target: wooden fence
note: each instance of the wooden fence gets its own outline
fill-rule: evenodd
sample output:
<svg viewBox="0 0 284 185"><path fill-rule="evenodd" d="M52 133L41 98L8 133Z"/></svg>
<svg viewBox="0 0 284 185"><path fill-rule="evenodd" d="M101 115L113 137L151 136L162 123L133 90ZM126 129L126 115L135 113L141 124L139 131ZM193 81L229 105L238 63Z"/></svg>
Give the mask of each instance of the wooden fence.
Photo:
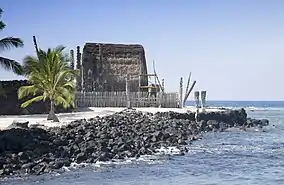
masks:
<svg viewBox="0 0 284 185"><path fill-rule="evenodd" d="M76 92L76 106L79 107L126 107L127 105L127 101L126 92ZM134 107L158 107L175 108L179 106L179 98L177 93L157 93L156 96L149 96L149 93L145 92L130 92L129 94L131 106Z"/></svg>

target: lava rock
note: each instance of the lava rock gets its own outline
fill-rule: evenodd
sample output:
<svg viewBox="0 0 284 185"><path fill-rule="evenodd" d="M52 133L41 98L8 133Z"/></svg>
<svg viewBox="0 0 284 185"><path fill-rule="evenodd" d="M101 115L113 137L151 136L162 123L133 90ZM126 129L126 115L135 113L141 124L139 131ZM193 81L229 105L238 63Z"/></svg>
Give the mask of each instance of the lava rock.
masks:
<svg viewBox="0 0 284 185"><path fill-rule="evenodd" d="M14 120L11 125L8 126L7 129L18 128L24 129L28 129L29 127L28 128L29 121L23 120Z"/></svg>
<svg viewBox="0 0 284 185"><path fill-rule="evenodd" d="M240 127L265 126L270 122L267 120L259 120L248 118L244 109L236 110L227 110L216 112L203 112L199 114L199 120L195 121L195 114L191 112L185 113L167 112L149 113L145 113L130 109L125 110L105 117L96 117L88 120L84 119L74 121L65 126L53 128L49 128L38 126L27 128L27 124L23 124L20 128L16 125L7 130L0 131L0 177L11 174L20 173L26 173L39 175L66 166L70 166L71 162L82 163L90 163L98 161L107 161L117 159L124 159L132 157L139 157L143 155L150 155L154 154L162 147L176 147L180 149L183 155L187 151L186 145L199 138L200 134L205 132L218 130L222 131L229 127L235 126Z"/></svg>

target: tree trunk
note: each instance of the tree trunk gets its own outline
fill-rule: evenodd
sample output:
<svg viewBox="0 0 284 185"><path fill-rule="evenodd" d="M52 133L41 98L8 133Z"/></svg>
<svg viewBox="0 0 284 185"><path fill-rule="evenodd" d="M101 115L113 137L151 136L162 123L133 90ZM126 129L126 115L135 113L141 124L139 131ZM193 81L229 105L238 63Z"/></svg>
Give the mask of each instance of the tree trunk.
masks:
<svg viewBox="0 0 284 185"><path fill-rule="evenodd" d="M59 120L57 116L55 115L54 108L54 103L52 100L50 103L50 110L49 114L47 118L47 120L53 120L55 122L59 122Z"/></svg>

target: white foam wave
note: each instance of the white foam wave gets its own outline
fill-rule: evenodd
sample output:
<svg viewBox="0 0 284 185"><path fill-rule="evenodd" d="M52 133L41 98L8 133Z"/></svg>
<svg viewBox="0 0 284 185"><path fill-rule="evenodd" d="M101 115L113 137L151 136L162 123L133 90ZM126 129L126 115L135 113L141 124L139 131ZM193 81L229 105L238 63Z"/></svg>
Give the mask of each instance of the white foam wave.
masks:
<svg viewBox="0 0 284 185"><path fill-rule="evenodd" d="M69 170L74 169L83 168L89 166L89 167L98 168L106 167L116 165L122 165L140 163L155 164L160 163L164 160L166 156L172 156L179 155L183 152L181 150L175 147L162 147L159 149L157 149L155 154L153 155L143 155L138 158L133 157L133 158L120 159L116 159L109 161L97 161L94 163L74 163L76 162L71 163L70 167L65 167L65 165L62 169L65 171L71 171Z"/></svg>
<svg viewBox="0 0 284 185"><path fill-rule="evenodd" d="M255 152L264 152L265 150L265 148L258 146L248 146L229 144L224 144L220 146L216 147L209 147L208 145L204 144L203 145L193 146L189 148L189 152L192 154L197 154L201 152L203 153L218 154L223 154L226 152L242 152L246 151Z"/></svg>
<svg viewBox="0 0 284 185"><path fill-rule="evenodd" d="M157 155L177 155L181 154L181 150L175 147L170 147L164 148L166 147L161 147L161 148L157 150Z"/></svg>

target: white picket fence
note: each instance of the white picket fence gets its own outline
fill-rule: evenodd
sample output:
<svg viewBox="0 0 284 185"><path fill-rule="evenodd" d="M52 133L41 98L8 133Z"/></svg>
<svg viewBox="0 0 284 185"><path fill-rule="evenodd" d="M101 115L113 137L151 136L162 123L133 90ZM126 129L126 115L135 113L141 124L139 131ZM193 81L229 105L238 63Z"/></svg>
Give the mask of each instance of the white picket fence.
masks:
<svg viewBox="0 0 284 185"><path fill-rule="evenodd" d="M122 92L76 92L76 106L79 107L126 107L127 105L126 92L120 91ZM129 93L131 105L133 107L160 107L158 106L169 108L175 108L179 106L179 100L178 93L157 93L156 97L154 96L149 96L149 93L145 92L131 92Z"/></svg>

